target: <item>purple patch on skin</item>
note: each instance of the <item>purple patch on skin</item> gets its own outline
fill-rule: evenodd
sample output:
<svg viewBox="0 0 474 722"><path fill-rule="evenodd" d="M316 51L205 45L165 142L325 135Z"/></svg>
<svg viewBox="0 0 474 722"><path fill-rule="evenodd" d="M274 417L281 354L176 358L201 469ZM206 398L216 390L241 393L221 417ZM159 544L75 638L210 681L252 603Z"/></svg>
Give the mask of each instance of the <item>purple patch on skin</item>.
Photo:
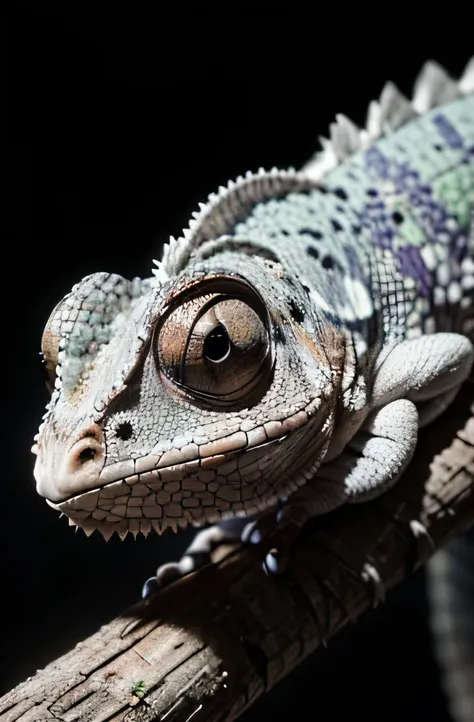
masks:
<svg viewBox="0 0 474 722"><path fill-rule="evenodd" d="M457 281L461 278L461 263L468 252L468 232L464 229L459 228L455 218L445 207L434 199L432 187L421 179L419 173L406 163L400 163L385 155L376 147L372 147L365 154L365 166L370 178L393 183L395 194L407 201L415 222L422 232L426 243L435 246L439 245L447 247L450 263L451 279ZM403 222L395 224L392 216L385 205L384 192L378 192L375 184L366 191L368 195L367 202L363 204L359 217L362 227L370 234L372 244L391 250L399 262L401 273L416 280L419 294L428 298L433 288L433 274L426 267L421 256L419 247L407 245L401 248L394 247L394 240L398 238L403 242ZM474 154L474 146L464 150L463 141L457 131L442 114L438 113L433 120L441 136L450 147L462 150L466 159L468 153ZM451 220L455 220L454 229L451 225Z"/></svg>
<svg viewBox="0 0 474 722"><path fill-rule="evenodd" d="M397 250L396 255L400 263L400 270L403 275L416 279L418 283L418 288L421 295L428 297L430 293L432 285L432 277L425 264L421 256L420 249L413 246L406 246Z"/></svg>
<svg viewBox="0 0 474 722"><path fill-rule="evenodd" d="M377 176L384 179L387 179L389 175L389 163L388 158L379 151L377 147L373 146L366 152L365 157L366 165L368 170L373 172ZM375 189L371 189L374 196Z"/></svg>
<svg viewBox="0 0 474 722"><path fill-rule="evenodd" d="M389 218L387 213L383 212L376 216L368 214L364 216L366 209L363 209L361 216L362 223L371 235L372 241L373 244L382 248L388 249L392 249L392 244L395 233L394 232L393 223Z"/></svg>
<svg viewBox="0 0 474 722"><path fill-rule="evenodd" d="M416 189L420 192L426 192L427 184L420 184L418 171L413 170L407 163L398 163L383 155L378 148L372 147L366 152L365 156L366 166L369 173L376 175L379 179L390 181L395 185L396 192L410 192L412 189Z"/></svg>
<svg viewBox="0 0 474 722"><path fill-rule="evenodd" d="M462 149L464 146L463 140L461 136L455 128L443 114L437 114L432 119L439 133L443 139L451 148Z"/></svg>
<svg viewBox="0 0 474 722"><path fill-rule="evenodd" d="M405 163L400 163L383 154L377 147L372 147L365 155L366 168L370 175L383 180L391 181L395 187L395 193L404 196L415 213L415 221L423 232L428 243L439 243L438 238L443 236L448 238L453 280L458 280L460 275L460 264L466 253L467 241L466 234L459 229L450 230L448 221L451 217L447 210L433 198L431 185L421 181L419 174ZM391 250L399 259L401 273L417 280L419 293L424 296L429 296L433 283L432 274L425 266L418 247L409 245L395 250L392 240L400 234L403 224L396 228L385 206L383 196L376 197L375 190L370 193L372 199L364 204L360 217L361 224L371 232L373 244ZM455 148L462 147L462 138L441 113L433 119L446 143Z"/></svg>

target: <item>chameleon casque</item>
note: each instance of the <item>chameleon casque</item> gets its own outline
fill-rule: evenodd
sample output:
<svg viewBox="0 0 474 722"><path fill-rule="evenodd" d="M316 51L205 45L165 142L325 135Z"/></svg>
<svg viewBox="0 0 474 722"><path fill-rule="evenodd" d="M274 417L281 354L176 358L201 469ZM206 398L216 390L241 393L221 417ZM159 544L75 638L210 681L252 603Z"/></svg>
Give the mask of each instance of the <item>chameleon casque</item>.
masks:
<svg viewBox="0 0 474 722"><path fill-rule="evenodd" d="M365 130L339 114L321 151L302 169L249 172L208 197L179 240L171 239L150 278L128 280L111 273L96 273L81 280L54 310L43 333L42 350L53 393L35 441L37 490L49 503L88 533L97 529L106 537L206 525L180 561L158 569L155 587L204 564L213 545L230 536L258 542L270 535L272 542L266 561L268 571L279 571L297 529L309 518L348 503L359 503L381 494L395 482L409 462L417 442L418 429L438 416L450 403L471 370L473 356L474 238L474 58L457 82L433 61L426 64L416 82L412 101L407 100L392 83L386 83L379 101L370 103Z"/></svg>

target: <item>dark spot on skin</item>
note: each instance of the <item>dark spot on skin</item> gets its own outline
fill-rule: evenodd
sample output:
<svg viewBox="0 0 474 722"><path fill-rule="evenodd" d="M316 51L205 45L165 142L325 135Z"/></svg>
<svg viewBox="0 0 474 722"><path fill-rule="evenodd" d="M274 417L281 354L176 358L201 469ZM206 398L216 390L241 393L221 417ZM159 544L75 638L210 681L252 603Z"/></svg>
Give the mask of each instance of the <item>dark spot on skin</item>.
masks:
<svg viewBox="0 0 474 722"><path fill-rule="evenodd" d="M79 455L79 459L81 462L85 462L94 459L94 458L96 454L96 450L95 449L91 447L87 447L82 450Z"/></svg>
<svg viewBox="0 0 474 722"><path fill-rule="evenodd" d="M285 339L282 332L281 327L275 324L273 325L272 326L272 336L274 341L277 341L283 344L285 344Z"/></svg>
<svg viewBox="0 0 474 722"><path fill-rule="evenodd" d="M357 225L353 225L352 228L352 230L355 235L359 235L361 232L361 226Z"/></svg>
<svg viewBox="0 0 474 722"><path fill-rule="evenodd" d="M368 196L374 197L378 196L378 192L376 189L372 188L371 188L366 191L366 192Z"/></svg>
<svg viewBox="0 0 474 722"><path fill-rule="evenodd" d="M340 223L336 220L335 219L331 219L331 223L334 231L339 232L344 230Z"/></svg>
<svg viewBox="0 0 474 722"><path fill-rule="evenodd" d="M306 250L308 254L309 255L316 259L319 259L319 254L318 250L310 245L308 246L307 246Z"/></svg>
<svg viewBox="0 0 474 722"><path fill-rule="evenodd" d="M308 294L310 294L310 289L307 285L303 284L302 283L302 287L304 291Z"/></svg>
<svg viewBox="0 0 474 722"><path fill-rule="evenodd" d="M319 231L308 227L304 227L304 228L299 229L299 234L304 235L309 235L316 240L320 240L323 238L323 234Z"/></svg>
<svg viewBox="0 0 474 722"><path fill-rule="evenodd" d="M289 236L289 232L287 230L283 229L282 228L281 233L284 236Z"/></svg>
<svg viewBox="0 0 474 722"><path fill-rule="evenodd" d="M117 427L116 431L116 435L120 440L126 441L131 438L133 434L133 430L131 424L128 422L123 422Z"/></svg>
<svg viewBox="0 0 474 722"><path fill-rule="evenodd" d="M439 144L435 144L434 147L434 149L440 152L443 151L443 146Z"/></svg>
<svg viewBox="0 0 474 722"><path fill-rule="evenodd" d="M402 224L404 220L403 214L398 211L394 211L392 214L392 218L394 222L398 225Z"/></svg>
<svg viewBox="0 0 474 722"><path fill-rule="evenodd" d="M325 194L328 192L326 187L322 186L320 186L319 189L320 193Z"/></svg>
<svg viewBox="0 0 474 722"><path fill-rule="evenodd" d="M343 188L339 187L333 190L333 192L336 196L342 200L347 200L348 198L347 192L343 189Z"/></svg>
<svg viewBox="0 0 474 722"><path fill-rule="evenodd" d="M325 256L322 260L322 265L324 269L330 270L334 268L335 263L333 258L329 256Z"/></svg>
<svg viewBox="0 0 474 722"><path fill-rule="evenodd" d="M302 323L304 320L305 312L303 308L297 306L294 300L291 298L289 305L292 318L298 323Z"/></svg>

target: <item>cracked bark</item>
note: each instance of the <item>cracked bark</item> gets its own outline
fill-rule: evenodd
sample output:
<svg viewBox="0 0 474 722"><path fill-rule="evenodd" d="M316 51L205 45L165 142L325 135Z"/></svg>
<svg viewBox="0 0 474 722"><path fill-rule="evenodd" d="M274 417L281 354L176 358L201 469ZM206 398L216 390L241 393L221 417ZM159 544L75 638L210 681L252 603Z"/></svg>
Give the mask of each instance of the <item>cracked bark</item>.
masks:
<svg viewBox="0 0 474 722"><path fill-rule="evenodd" d="M383 597L383 591L395 585L428 559L433 551L474 523L474 496L471 488L474 469L474 405L471 387L466 384L455 402L441 419L421 432L418 449L408 471L394 489L371 503L343 508L308 525L295 547L289 572L278 579L266 577L261 569L262 554L256 550L227 550L213 566L179 582L148 603L136 605L0 699L0 722L56 720L99 722L147 721L152 720L221 722L234 719L346 623Z"/></svg>

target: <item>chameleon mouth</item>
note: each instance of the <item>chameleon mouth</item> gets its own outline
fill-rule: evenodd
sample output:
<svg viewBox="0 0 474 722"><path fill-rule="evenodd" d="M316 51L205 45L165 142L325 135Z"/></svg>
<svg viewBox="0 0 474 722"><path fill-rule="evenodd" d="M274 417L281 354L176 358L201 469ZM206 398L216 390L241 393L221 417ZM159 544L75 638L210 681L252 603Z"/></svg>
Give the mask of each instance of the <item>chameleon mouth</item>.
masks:
<svg viewBox="0 0 474 722"><path fill-rule="evenodd" d="M308 424L311 415L306 411L301 411L283 422L271 422L266 431L267 440L262 443L156 468L148 468L142 463L138 468L144 470L137 473L138 460L125 461L105 467L97 480L106 482L99 487L57 503L47 500L49 505L67 516L70 525L82 528L88 536L97 529L108 540L116 531L122 539L129 533L147 535L153 530L159 534L169 528L175 531L191 526L201 526L234 516L245 516L263 511L283 497L292 493L308 479L302 474L289 474L274 461L284 453L290 467L290 457L294 469L302 450L293 448L292 432ZM318 456L330 434L322 429L311 446L312 459ZM276 452L275 445L285 445L285 450ZM126 474L126 468L135 473ZM315 471L314 463L311 472Z"/></svg>
<svg viewBox="0 0 474 722"><path fill-rule="evenodd" d="M50 506L68 516L70 525L80 526L88 534L97 529L108 539L116 530L122 538L129 532L147 535L152 529L160 534L167 528L177 531L190 525L199 526L217 521L226 515L248 514L246 501L253 504L258 511L258 499L264 504L270 490L269 484L264 482L258 472L260 498L255 499L256 483L243 484L243 475L248 467L253 467L266 457L271 447L286 440L286 435L239 454L235 452L208 457L203 465L200 459L133 475L106 484L99 488L57 503L46 500Z"/></svg>

